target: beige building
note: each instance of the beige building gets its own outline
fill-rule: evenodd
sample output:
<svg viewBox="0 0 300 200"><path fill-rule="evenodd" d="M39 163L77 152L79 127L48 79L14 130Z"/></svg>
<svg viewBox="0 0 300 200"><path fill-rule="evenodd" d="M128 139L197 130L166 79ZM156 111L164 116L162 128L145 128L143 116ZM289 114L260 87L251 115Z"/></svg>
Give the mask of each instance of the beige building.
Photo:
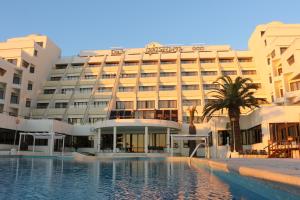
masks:
<svg viewBox="0 0 300 200"><path fill-rule="evenodd" d="M195 121L197 129L197 135L208 139L210 144L209 155L215 157L224 157L228 149L226 145L230 134L226 113L218 113L208 122L201 122L201 115L203 106L214 99L207 93L216 86L213 82L222 75L249 77L259 88L255 94L258 99L267 99L270 103L255 111L243 110L241 125L243 137L243 143L246 149L263 150L268 144L270 140L277 144L292 137L298 145L300 137L299 129L300 111L300 70L298 66L300 57L299 51L300 25L292 25L273 22L272 23L258 26L249 40L249 50L241 51L232 50L229 45L211 46L165 46L155 42L149 44L142 48L81 51L78 56L59 58L60 51L46 36L30 36L9 40L0 47L0 56L6 60L15 59L15 55L8 56L8 52L16 51L11 45L17 46L21 52L25 50L24 43L31 41L26 50L31 53L26 60L29 66L33 65L35 70L42 69L38 79L22 78L27 77L27 73L22 73L21 91L17 94L24 102L17 104L17 112L13 104L5 98L2 110L6 114L14 111L15 115L31 117L31 120L22 120L19 130L61 133L67 135L66 142L67 147L75 146L79 151L85 151L103 153L114 152L156 152L169 151L172 145L174 153L188 154L187 141L170 142L171 135L188 135L189 107L197 104L197 115ZM24 58L20 56L14 65L4 60L0 62L1 69L11 78L19 70ZM2 76L0 80L5 92L5 97L13 95L14 84L9 84L9 78L4 79L2 84ZM25 102L30 98L25 84L29 81L33 82L34 92L30 96L31 104ZM55 143L54 149L62 148L60 144ZM42 48L38 46L41 39L43 43ZM28 141L29 146L33 143L29 137ZM44 126L36 127L39 122ZM34 56L37 49L38 56ZM39 54L43 59L38 58Z"/></svg>

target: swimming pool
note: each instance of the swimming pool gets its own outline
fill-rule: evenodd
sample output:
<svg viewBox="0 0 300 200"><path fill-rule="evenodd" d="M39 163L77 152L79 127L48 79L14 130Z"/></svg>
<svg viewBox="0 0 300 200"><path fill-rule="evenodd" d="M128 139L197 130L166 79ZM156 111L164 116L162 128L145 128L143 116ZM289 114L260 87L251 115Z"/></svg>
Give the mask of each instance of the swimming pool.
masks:
<svg viewBox="0 0 300 200"><path fill-rule="evenodd" d="M68 199L134 199L300 199L300 194L296 194L299 188L285 187L272 183L264 182L230 173L208 170L204 168L192 168L185 162L170 162L163 158L149 159L143 158L121 159L106 160L87 162L80 162L70 159L49 158L0 158L0 199Z"/></svg>

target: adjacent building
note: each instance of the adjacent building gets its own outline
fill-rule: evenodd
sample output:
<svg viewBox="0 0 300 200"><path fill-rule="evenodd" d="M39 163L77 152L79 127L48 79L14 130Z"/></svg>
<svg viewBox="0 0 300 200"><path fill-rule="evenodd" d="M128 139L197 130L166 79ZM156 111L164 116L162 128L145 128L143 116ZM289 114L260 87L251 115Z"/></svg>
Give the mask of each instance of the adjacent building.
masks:
<svg viewBox="0 0 300 200"><path fill-rule="evenodd" d="M269 103L254 111L242 110L241 126L245 148L259 151L264 149L270 142L277 143L290 139L299 145L300 97L300 25L284 24L277 21L256 27L249 41L249 50L237 51L227 45L213 46L206 45L196 46L168 46L153 42L141 48L82 51L77 56L60 58L60 50L45 36L32 35L22 38L12 39L0 44L0 73L0 104L1 118L10 119L10 123L0 123L2 133L12 136L17 127L18 131L59 133L66 135L66 146L80 151L97 152L158 152L167 151L171 146L170 136L173 134L184 135L188 134L189 108L195 105L197 109L195 120L197 135L206 137L210 147L210 157L225 157L228 140L231 132L226 113L217 113L208 121L201 121L202 108L206 103L214 100L209 92L218 85L213 82L222 75L249 77L259 88L254 96L259 99L267 100ZM172 144L176 153L187 154L187 141L179 141ZM55 150L61 149L61 144L57 142L53 144ZM26 142L32 146L32 138L28 137ZM47 144L41 141L40 145ZM1 143L5 141L2 136Z"/></svg>

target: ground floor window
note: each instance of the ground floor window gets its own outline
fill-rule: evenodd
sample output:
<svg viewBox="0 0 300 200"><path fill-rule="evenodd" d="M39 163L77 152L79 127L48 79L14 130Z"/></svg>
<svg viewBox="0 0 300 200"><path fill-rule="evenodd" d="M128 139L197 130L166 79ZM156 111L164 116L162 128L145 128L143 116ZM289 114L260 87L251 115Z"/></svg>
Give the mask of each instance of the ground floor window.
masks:
<svg viewBox="0 0 300 200"><path fill-rule="evenodd" d="M299 123L297 122L293 122L295 123L271 123L269 124L270 132L270 137L271 141L276 142L278 142L290 140L295 141L299 143L300 139L300 134Z"/></svg>
<svg viewBox="0 0 300 200"><path fill-rule="evenodd" d="M262 134L261 125L259 125L254 127L253 127L246 130L241 130L242 138L242 144L245 145L251 145L257 143L261 143L262 141Z"/></svg>
<svg viewBox="0 0 300 200"><path fill-rule="evenodd" d="M220 146L227 145L230 139L230 130L219 130L218 133L218 145Z"/></svg>

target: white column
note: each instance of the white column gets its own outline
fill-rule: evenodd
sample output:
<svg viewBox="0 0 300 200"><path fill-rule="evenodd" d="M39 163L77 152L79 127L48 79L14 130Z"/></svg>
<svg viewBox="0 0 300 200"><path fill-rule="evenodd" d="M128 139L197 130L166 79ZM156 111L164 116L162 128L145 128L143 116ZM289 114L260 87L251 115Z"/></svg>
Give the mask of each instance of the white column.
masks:
<svg viewBox="0 0 300 200"><path fill-rule="evenodd" d="M21 144L21 140L22 134L21 132L19 135L19 141L18 148L18 152L19 154Z"/></svg>
<svg viewBox="0 0 300 200"><path fill-rule="evenodd" d="M32 150L34 153L35 149L35 136L33 134L33 146Z"/></svg>
<svg viewBox="0 0 300 200"><path fill-rule="evenodd" d="M116 153L116 149L117 135L117 127L113 127L113 153Z"/></svg>
<svg viewBox="0 0 300 200"><path fill-rule="evenodd" d="M64 149L65 143L64 145L65 141L65 137L63 137L62 142L62 157L64 154Z"/></svg>
<svg viewBox="0 0 300 200"><path fill-rule="evenodd" d="M173 137L171 135L171 149L170 151L170 147L168 151L171 152L171 156L173 156Z"/></svg>
<svg viewBox="0 0 300 200"><path fill-rule="evenodd" d="M145 130L144 141L144 152L147 153L148 153L148 136L149 138L148 133L148 126L145 126Z"/></svg>
<svg viewBox="0 0 300 200"><path fill-rule="evenodd" d="M169 153L170 151L170 128L167 128L167 139L166 141L167 145L167 149Z"/></svg>
<svg viewBox="0 0 300 200"><path fill-rule="evenodd" d="M97 133L97 143L96 141L97 147L97 152L100 152L101 146L101 128L98 128Z"/></svg>
<svg viewBox="0 0 300 200"><path fill-rule="evenodd" d="M54 134L56 133L51 133L50 138L48 141L49 141L49 145L48 143L49 147L49 155L52 156L53 154L54 140Z"/></svg>

